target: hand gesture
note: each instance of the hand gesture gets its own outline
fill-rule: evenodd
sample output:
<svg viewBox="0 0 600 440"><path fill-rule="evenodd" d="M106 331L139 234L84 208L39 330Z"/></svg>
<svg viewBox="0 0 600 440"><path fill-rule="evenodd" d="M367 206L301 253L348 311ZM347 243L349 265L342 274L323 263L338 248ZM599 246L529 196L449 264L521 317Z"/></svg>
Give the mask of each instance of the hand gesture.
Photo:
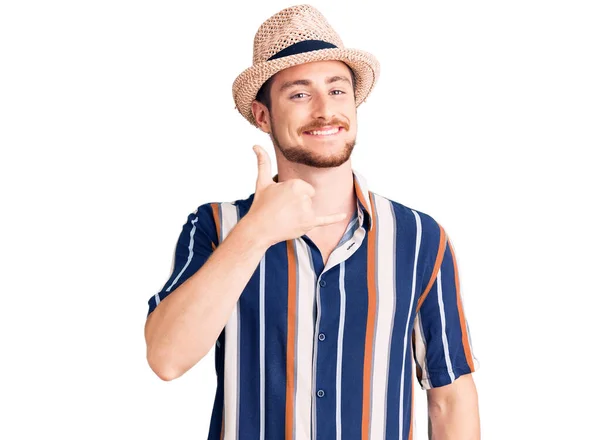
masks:
<svg viewBox="0 0 600 440"><path fill-rule="evenodd" d="M299 237L316 227L334 224L346 219L346 213L339 213L323 216L318 216L314 213L312 205L312 198L315 194L314 186L300 179L291 179L284 182L277 183L272 179L271 162L267 153L259 146L255 146L253 149L257 156L258 164L258 175L253 203L247 215L256 221L258 230L270 245L283 241Z"/></svg>

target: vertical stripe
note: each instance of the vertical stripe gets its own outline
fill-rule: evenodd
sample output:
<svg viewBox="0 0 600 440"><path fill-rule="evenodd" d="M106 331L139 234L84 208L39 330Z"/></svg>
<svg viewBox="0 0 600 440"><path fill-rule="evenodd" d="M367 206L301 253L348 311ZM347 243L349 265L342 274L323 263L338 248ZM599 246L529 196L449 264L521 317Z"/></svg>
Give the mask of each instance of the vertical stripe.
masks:
<svg viewBox="0 0 600 440"><path fill-rule="evenodd" d="M234 307L225 328L225 369L224 376L225 422L225 429L224 438L227 440L237 440L239 435L239 408L240 404L239 399L239 360L239 329L240 331L239 300ZM239 213L237 207L230 203L222 203L220 206L221 227L222 237L221 241L225 240L227 236L239 219Z"/></svg>
<svg viewBox="0 0 600 440"><path fill-rule="evenodd" d="M475 371L474 361L472 354L472 350L469 333L464 314L463 305L460 290L460 284L457 263L452 243L448 240L450 250L454 267L455 284L457 300L457 305L462 335L462 343L464 350L466 359L471 371Z"/></svg>
<svg viewBox="0 0 600 440"><path fill-rule="evenodd" d="M222 230L222 219L220 203L212 203L211 205L213 217L216 226L217 240L220 244L223 240L221 232ZM221 435L221 439L223 440L225 436L225 407L226 399L224 394L223 398L222 421ZM216 248L213 242L213 250Z"/></svg>
<svg viewBox="0 0 600 440"><path fill-rule="evenodd" d="M316 438L316 403L314 398L314 394L316 391L316 363L312 361L315 359L317 354L315 349L319 347L313 344L313 351L311 351L311 374L312 380L310 385L311 401L311 429L310 438ZM312 335L314 335L316 331L317 310L318 306L317 305L318 291L315 290L312 308ZM316 287L317 270L315 267L315 256L312 250L307 245L306 247L309 258L308 260L315 282Z"/></svg>
<svg viewBox="0 0 600 440"><path fill-rule="evenodd" d="M237 389L238 403L236 409L236 424L238 427L236 434L236 439L239 438L240 414L240 383L241 369L240 365L241 361L241 356L240 345L239 341L241 341L241 327L240 304L238 300L236 304L237 312L237 339L238 343L237 360ZM240 218L239 205L235 205L236 213L235 223L237 224ZM234 224L228 232L235 226ZM253 403L255 404L255 400Z"/></svg>
<svg viewBox="0 0 600 440"><path fill-rule="evenodd" d="M312 267L310 251L305 241L301 239L295 241L296 245L297 267L297 321L296 325L297 331L296 339L295 396L294 435L296 439L307 439L311 437L312 402L313 380L313 368L312 355L314 347L314 319L313 314L315 295L315 274Z"/></svg>
<svg viewBox="0 0 600 440"><path fill-rule="evenodd" d="M440 232L440 236L438 249L436 258L430 279L424 291L421 295L418 301L417 306L417 311L419 310L422 304L425 300L436 278L438 272L441 266L446 246L447 241L445 232L443 228L439 225Z"/></svg>
<svg viewBox="0 0 600 440"><path fill-rule="evenodd" d="M259 356L260 392L260 407L259 409L260 413L259 440L264 440L265 434L265 267L266 253L260 262L259 298Z"/></svg>
<svg viewBox="0 0 600 440"><path fill-rule="evenodd" d="M406 349L409 325L411 321L412 311L416 290L417 269L418 257L420 249L422 233L422 229L420 216L416 211L412 210L415 218L416 232L416 236L414 258L412 278L411 296L406 325L404 332L402 364L400 380L400 394L399 417L399 438L403 439L404 425L404 393L405 373Z"/></svg>
<svg viewBox="0 0 600 440"><path fill-rule="evenodd" d="M170 285L166 290L168 293L177 282L189 265L193 257L194 253L193 249L194 243L194 236L196 229L196 224L199 218L197 217L191 222L193 226L190 232L190 236L188 250L188 257L186 263L179 273ZM157 302L157 306L160 301L160 299Z"/></svg>
<svg viewBox="0 0 600 440"><path fill-rule="evenodd" d="M294 408L294 402L295 392L294 388L295 380L295 352L296 330L296 318L297 280L297 267L293 240L287 240L288 278L288 299L287 322L286 380L286 401L285 424L285 440L293 440Z"/></svg>
<svg viewBox="0 0 600 440"><path fill-rule="evenodd" d="M372 216L372 227L369 232L368 237L367 262L368 303L366 329L363 375L362 423L361 430L362 439L365 440L369 438L370 422L371 394L371 383L373 352L373 344L376 308L376 294L377 289L376 282L376 235L377 231L376 220L377 215L373 209Z"/></svg>
<svg viewBox="0 0 600 440"><path fill-rule="evenodd" d="M442 284L441 279L441 270L437 277L437 287L438 303L440 315L442 333L442 340L446 364L447 370L450 377L451 382L453 382L455 378L452 369L452 364L450 358L448 346L445 313L443 298Z"/></svg>
<svg viewBox="0 0 600 440"><path fill-rule="evenodd" d="M395 220L392 206L389 201L377 196L374 200L373 210L377 212L376 269L376 307L375 334L373 352L372 393L370 439L382 439L386 438L387 394L391 340L394 324L394 315L396 304L396 275L395 271L396 259Z"/></svg>
<svg viewBox="0 0 600 440"><path fill-rule="evenodd" d="M341 416L342 400L342 372L343 340L345 320L346 306L345 273L345 262L341 262L340 267L339 285L340 287L340 316L338 333L337 350L336 379L336 440L342 440L342 420Z"/></svg>

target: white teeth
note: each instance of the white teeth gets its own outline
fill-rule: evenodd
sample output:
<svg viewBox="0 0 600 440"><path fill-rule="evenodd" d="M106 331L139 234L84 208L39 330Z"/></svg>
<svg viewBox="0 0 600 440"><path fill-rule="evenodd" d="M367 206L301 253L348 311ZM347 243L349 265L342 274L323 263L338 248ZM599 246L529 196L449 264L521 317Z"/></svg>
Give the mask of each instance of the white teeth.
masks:
<svg viewBox="0 0 600 440"><path fill-rule="evenodd" d="M314 131L308 132L312 135L329 135L337 133L339 130L339 128L336 128L325 131Z"/></svg>

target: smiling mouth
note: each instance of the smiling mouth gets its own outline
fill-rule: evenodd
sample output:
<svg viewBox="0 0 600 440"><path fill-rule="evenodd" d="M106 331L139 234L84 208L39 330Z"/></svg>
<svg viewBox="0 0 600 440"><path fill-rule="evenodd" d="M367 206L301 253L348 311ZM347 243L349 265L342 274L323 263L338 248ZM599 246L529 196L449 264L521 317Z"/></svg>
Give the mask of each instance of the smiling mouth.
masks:
<svg viewBox="0 0 600 440"><path fill-rule="evenodd" d="M343 130L343 127L331 127L329 128L324 128L317 130L306 131L302 133L313 137L319 137L323 138L337 135L339 133Z"/></svg>

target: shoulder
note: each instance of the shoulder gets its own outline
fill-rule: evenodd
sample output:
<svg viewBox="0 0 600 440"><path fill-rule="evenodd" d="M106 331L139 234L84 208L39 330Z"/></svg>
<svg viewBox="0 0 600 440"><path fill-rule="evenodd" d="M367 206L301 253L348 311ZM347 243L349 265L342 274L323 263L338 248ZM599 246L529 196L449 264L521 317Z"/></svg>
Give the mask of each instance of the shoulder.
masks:
<svg viewBox="0 0 600 440"><path fill-rule="evenodd" d="M420 251L427 255L433 255L433 259L437 255L441 243L445 242L446 238L446 234L444 228L431 213L409 206L400 202L378 194L373 193L374 199L376 203L376 214L380 212L382 207L386 205L390 206L394 217L395 227L397 234L402 235L402 238L411 237L410 241L417 240Z"/></svg>
<svg viewBox="0 0 600 440"><path fill-rule="evenodd" d="M249 211L254 195L252 194L246 198L227 201L208 201L201 204L191 213L188 216L187 223L196 225L197 229L203 230L211 235L211 239L217 240L224 222L229 224L235 223Z"/></svg>
<svg viewBox="0 0 600 440"><path fill-rule="evenodd" d="M230 211L241 218L249 211L255 194L252 194L246 198L227 201L220 201L206 202L198 206L193 214L194 215L198 215L204 217L209 216L216 220L223 217L223 215L228 215Z"/></svg>
<svg viewBox="0 0 600 440"><path fill-rule="evenodd" d="M381 195L379 194L373 193L375 199L381 202L389 203L392 209L398 227L406 225L409 225L418 229L423 237L428 236L439 237L440 231L444 229L434 216L427 212L406 205L400 202Z"/></svg>

